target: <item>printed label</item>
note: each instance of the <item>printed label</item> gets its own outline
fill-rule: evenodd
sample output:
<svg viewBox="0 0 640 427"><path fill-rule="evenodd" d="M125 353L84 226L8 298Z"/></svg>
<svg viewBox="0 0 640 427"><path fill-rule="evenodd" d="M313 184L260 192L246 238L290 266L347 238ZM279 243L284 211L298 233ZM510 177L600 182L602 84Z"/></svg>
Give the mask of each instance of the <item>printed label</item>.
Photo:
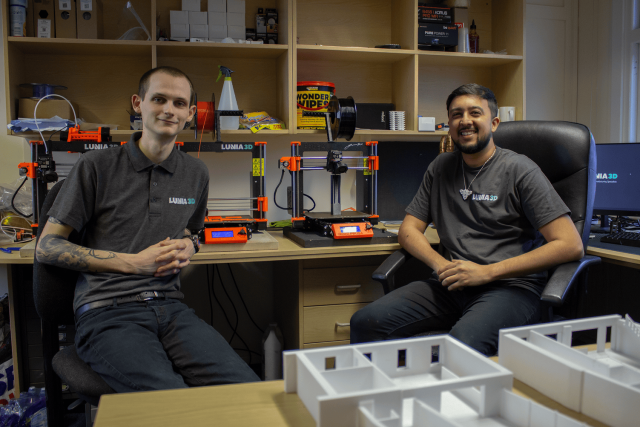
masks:
<svg viewBox="0 0 640 427"><path fill-rule="evenodd" d="M261 159L255 158L253 159L252 160L252 172L253 176L264 176L264 159Z"/></svg>
<svg viewBox="0 0 640 427"><path fill-rule="evenodd" d="M363 170L363 174L366 175L371 175L372 173L370 169L367 168L369 167L369 162L368 158L364 158L366 159L363 159L363 166L368 169L366 169Z"/></svg>
<svg viewBox="0 0 640 427"><path fill-rule="evenodd" d="M71 10L71 1L69 0L59 0L59 10Z"/></svg>
<svg viewBox="0 0 640 427"><path fill-rule="evenodd" d="M42 38L51 38L51 20L49 19L38 19L37 32L37 37Z"/></svg>
<svg viewBox="0 0 640 427"><path fill-rule="evenodd" d="M81 0L81 11L92 11L92 0Z"/></svg>

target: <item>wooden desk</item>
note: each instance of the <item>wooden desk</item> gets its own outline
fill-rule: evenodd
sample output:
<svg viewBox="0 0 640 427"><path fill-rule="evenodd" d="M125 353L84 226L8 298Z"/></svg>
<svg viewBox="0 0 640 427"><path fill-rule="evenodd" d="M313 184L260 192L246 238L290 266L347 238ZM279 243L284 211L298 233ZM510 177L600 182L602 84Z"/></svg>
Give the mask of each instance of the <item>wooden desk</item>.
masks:
<svg viewBox="0 0 640 427"><path fill-rule="evenodd" d="M275 381L163 391L105 395L101 398L94 427L126 426L131 427L172 427L178 425L210 425L248 427L262 426L269 427L315 427L315 422L297 394L288 394L284 392L284 381ZM514 389L515 393L594 427L606 427L606 425L589 417L566 408L519 381L514 379ZM497 362L497 357L491 359Z"/></svg>

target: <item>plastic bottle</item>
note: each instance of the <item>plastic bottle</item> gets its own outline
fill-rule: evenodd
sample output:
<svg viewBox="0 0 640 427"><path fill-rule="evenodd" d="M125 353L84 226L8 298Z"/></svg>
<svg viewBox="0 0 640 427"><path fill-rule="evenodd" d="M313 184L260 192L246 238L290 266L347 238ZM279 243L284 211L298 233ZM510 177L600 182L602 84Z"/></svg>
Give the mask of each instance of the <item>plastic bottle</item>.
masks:
<svg viewBox="0 0 640 427"><path fill-rule="evenodd" d="M27 10L28 4L27 0L10 0L10 35L13 36L23 37L26 36L26 28Z"/></svg>
<svg viewBox="0 0 640 427"><path fill-rule="evenodd" d="M224 73L224 82L218 109L222 111L227 110L238 110L238 107L232 83L231 74L233 71L228 68L223 66L219 66L220 71L216 83ZM239 116L230 116L228 117L220 116L220 130L238 130L239 126Z"/></svg>
<svg viewBox="0 0 640 427"><path fill-rule="evenodd" d="M263 375L265 381L282 379L283 377L282 355L283 345L283 340L282 335L276 323L271 323L263 335L263 350L264 354Z"/></svg>
<svg viewBox="0 0 640 427"><path fill-rule="evenodd" d="M476 29L475 20L472 20L472 23L470 27L469 36L469 49L470 53L479 53L479 36L476 31Z"/></svg>

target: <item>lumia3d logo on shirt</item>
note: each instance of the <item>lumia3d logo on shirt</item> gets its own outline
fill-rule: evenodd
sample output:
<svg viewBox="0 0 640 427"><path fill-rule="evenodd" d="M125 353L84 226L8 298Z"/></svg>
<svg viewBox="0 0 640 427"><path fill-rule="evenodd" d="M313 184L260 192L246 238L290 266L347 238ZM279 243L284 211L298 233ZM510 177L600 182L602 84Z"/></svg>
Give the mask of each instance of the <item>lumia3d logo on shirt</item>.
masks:
<svg viewBox="0 0 640 427"><path fill-rule="evenodd" d="M178 198L172 197L170 198L169 199L169 204L187 205L191 205L195 204L195 199L193 198Z"/></svg>
<svg viewBox="0 0 640 427"><path fill-rule="evenodd" d="M477 194L473 194L472 196L472 200L477 201L495 201L499 200L497 195Z"/></svg>
<svg viewBox="0 0 640 427"><path fill-rule="evenodd" d="M618 177L619 176L615 173L598 173L597 176L597 180L606 180L604 181L612 180L616 180Z"/></svg>

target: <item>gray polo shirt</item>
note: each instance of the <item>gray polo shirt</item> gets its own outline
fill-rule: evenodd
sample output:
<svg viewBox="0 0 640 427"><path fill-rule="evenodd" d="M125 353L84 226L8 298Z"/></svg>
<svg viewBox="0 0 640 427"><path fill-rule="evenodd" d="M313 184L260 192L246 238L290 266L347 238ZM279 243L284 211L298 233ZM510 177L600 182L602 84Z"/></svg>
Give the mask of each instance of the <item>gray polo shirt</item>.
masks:
<svg viewBox="0 0 640 427"><path fill-rule="evenodd" d="M406 212L428 224L433 222L437 228L441 243L450 252L453 259L467 260L483 265L494 263L523 254L542 246L545 242L538 229L555 219L570 212L539 167L527 157L497 146L497 152L478 175L481 168L473 168L463 165L460 151L441 154L430 164L419 189L411 204L407 207ZM523 287L540 294L546 283L546 272L538 272L527 276L499 281L506 285ZM469 189L474 193L464 201L459 191L473 181Z"/></svg>
<svg viewBox="0 0 640 427"><path fill-rule="evenodd" d="M139 150L137 141L143 133L135 132L129 142L119 147L88 152L82 155L65 181L49 213L53 217L83 233L83 247L132 254L137 253L166 238L179 239L183 237L185 228L196 230L203 227L208 195L209 173L203 162L177 150L173 150L168 158L157 166ZM162 277L113 273L80 273L75 291L74 310L85 303L147 291L174 291L180 288L179 274Z"/></svg>

